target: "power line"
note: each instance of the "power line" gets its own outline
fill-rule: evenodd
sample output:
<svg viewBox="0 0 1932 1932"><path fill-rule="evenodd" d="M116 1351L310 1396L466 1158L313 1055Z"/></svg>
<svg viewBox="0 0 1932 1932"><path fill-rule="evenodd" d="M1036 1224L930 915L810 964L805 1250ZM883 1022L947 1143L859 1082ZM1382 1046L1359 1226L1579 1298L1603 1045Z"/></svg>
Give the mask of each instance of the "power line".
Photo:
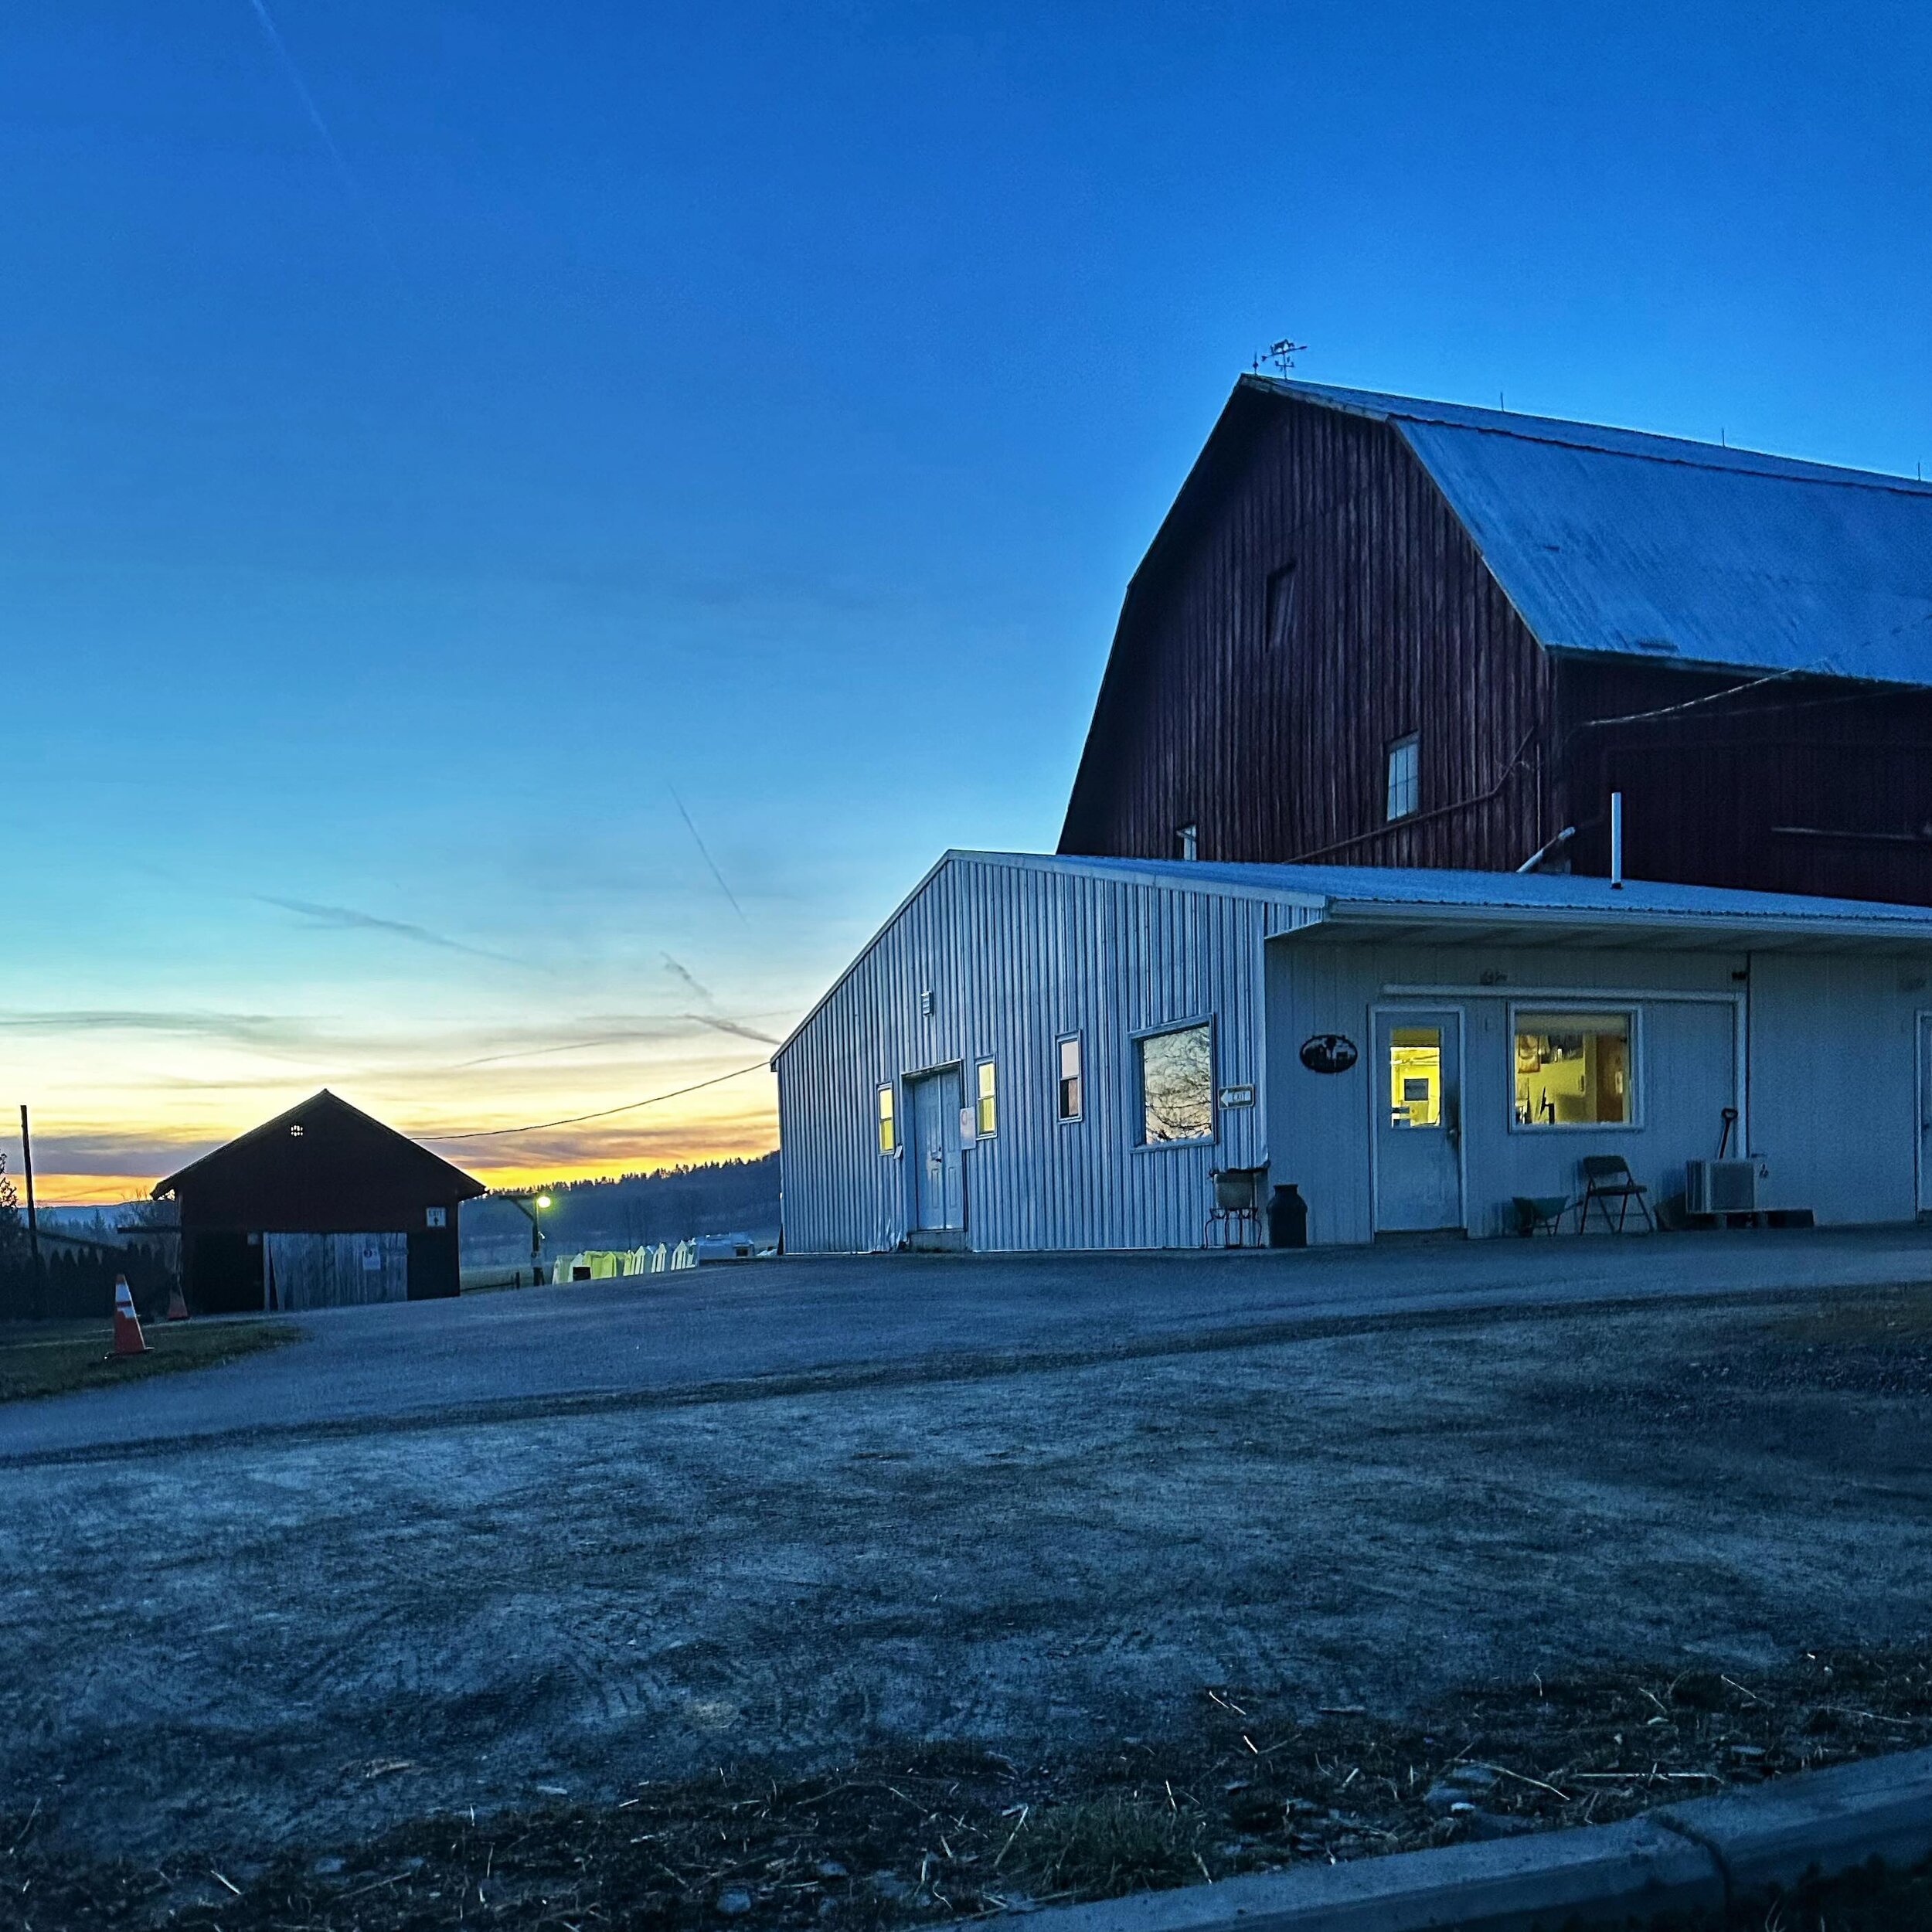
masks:
<svg viewBox="0 0 1932 1932"><path fill-rule="evenodd" d="M764 1069L770 1063L761 1061L685 1087L614 1107L542 1123L451 1134L426 1134L418 1137L424 1140L446 1143L529 1133L593 1121L633 1111L706 1089Z"/></svg>

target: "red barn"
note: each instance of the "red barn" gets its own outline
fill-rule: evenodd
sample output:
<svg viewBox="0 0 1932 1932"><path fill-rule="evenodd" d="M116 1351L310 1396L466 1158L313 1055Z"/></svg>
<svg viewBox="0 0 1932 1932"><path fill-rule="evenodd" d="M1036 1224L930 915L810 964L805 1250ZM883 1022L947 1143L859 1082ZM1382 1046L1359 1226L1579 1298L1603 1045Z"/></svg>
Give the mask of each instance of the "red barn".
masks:
<svg viewBox="0 0 1932 1932"><path fill-rule="evenodd" d="M1609 794L1622 793L1628 872L1656 881L1932 904L1932 485L1664 437L1267 378L1241 379L1129 587L1060 844L1063 855L1518 870L1528 866L1604 875Z"/></svg>
<svg viewBox="0 0 1932 1932"><path fill-rule="evenodd" d="M205 1311L292 1309L456 1295L459 1292L458 1208L487 1192L482 1183L326 1090L156 1184L154 1197L173 1196L179 1208L184 1289L192 1308Z"/></svg>

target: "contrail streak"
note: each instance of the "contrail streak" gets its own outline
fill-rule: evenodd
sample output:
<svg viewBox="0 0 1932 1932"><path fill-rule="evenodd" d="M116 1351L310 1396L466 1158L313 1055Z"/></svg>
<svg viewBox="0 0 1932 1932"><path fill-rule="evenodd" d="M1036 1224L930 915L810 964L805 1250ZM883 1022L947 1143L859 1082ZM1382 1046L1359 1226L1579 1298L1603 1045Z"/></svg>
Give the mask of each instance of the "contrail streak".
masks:
<svg viewBox="0 0 1932 1932"><path fill-rule="evenodd" d="M706 847L688 811L674 787L667 785L667 788L713 876L741 921L749 928L749 921L742 908Z"/></svg>
<svg viewBox="0 0 1932 1932"><path fill-rule="evenodd" d="M362 199L360 185L319 109L264 0L249 0L253 9L311 124L350 194L359 202Z"/></svg>

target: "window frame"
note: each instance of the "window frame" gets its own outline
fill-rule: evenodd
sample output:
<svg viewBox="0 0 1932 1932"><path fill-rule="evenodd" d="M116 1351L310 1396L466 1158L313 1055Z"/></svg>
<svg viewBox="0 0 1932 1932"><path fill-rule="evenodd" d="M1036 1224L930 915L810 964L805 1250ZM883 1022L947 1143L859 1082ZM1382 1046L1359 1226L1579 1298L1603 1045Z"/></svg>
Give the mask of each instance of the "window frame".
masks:
<svg viewBox="0 0 1932 1932"><path fill-rule="evenodd" d="M1298 559L1291 559L1267 573L1264 580L1263 639L1264 651L1271 655L1284 655L1292 634L1298 600Z"/></svg>
<svg viewBox="0 0 1932 1932"><path fill-rule="evenodd" d="M1199 821L1191 821L1175 827L1174 834L1179 862L1185 863L1199 862Z"/></svg>
<svg viewBox="0 0 1932 1932"><path fill-rule="evenodd" d="M1505 1063L1509 1131L1533 1136L1583 1133L1618 1134L1641 1132L1647 1126L1644 1110L1648 1083L1644 1055L1644 1009L1639 1003L1591 998L1587 995L1583 1001L1519 999L1508 1002ZM1629 1117L1621 1121L1523 1121L1517 1119L1515 1053L1521 1015L1588 1021L1603 1018L1625 1019L1628 1023Z"/></svg>
<svg viewBox="0 0 1932 1932"><path fill-rule="evenodd" d="M1156 1025L1134 1029L1128 1034L1134 1063L1136 1108L1132 1121L1135 1129L1130 1151L1138 1154L1155 1154L1217 1145L1220 1139L1221 1109L1219 1104L1218 1024L1212 1012L1165 1021ZM1151 1039L1189 1031L1206 1026L1209 1037L1208 1073L1210 1129L1206 1135L1155 1141L1145 1138L1147 1106L1145 1079L1144 1043Z"/></svg>
<svg viewBox="0 0 1932 1932"><path fill-rule="evenodd" d="M997 1138L998 1126L998 1080L996 1056L989 1056L976 1060L972 1107L975 1141ZM989 1108L992 1124L987 1125Z"/></svg>
<svg viewBox="0 0 1932 1932"><path fill-rule="evenodd" d="M1070 1125L1080 1124L1086 1118L1086 1087L1083 1036L1075 1030L1055 1036L1054 1091L1056 1116L1060 1125ZM1077 1090L1078 1105L1070 1114L1065 1108L1065 1089L1068 1079L1065 1070L1064 1051L1070 1044L1075 1049L1075 1070L1073 1079Z"/></svg>
<svg viewBox="0 0 1932 1932"><path fill-rule="evenodd" d="M1384 824L1394 825L1418 815L1420 809L1420 731L1416 730L1387 741L1385 748L1384 770ZM1410 761L1406 778L1407 804L1400 811L1395 809L1398 793L1396 764L1399 755L1410 753Z"/></svg>
<svg viewBox="0 0 1932 1932"><path fill-rule="evenodd" d="M875 1142L876 1152L880 1158L896 1158L902 1145L899 1132L896 1081L888 1080L877 1083L875 1090Z"/></svg>

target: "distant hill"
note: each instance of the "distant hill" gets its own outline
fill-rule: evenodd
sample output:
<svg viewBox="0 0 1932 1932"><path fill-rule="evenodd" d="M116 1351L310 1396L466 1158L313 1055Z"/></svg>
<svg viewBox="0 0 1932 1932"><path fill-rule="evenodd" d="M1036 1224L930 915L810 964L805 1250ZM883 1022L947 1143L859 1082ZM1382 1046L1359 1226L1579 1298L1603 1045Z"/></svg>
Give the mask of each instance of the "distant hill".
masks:
<svg viewBox="0 0 1932 1932"><path fill-rule="evenodd" d="M610 1179L561 1182L548 1185L554 1205L543 1214L547 1256L591 1249L624 1249L678 1241L706 1233L745 1233L757 1237L775 1236L779 1227L779 1156L775 1152L760 1158L699 1164ZM461 1254L464 1267L513 1266L529 1255L530 1222L515 1206L488 1198L464 1204L460 1214Z"/></svg>

